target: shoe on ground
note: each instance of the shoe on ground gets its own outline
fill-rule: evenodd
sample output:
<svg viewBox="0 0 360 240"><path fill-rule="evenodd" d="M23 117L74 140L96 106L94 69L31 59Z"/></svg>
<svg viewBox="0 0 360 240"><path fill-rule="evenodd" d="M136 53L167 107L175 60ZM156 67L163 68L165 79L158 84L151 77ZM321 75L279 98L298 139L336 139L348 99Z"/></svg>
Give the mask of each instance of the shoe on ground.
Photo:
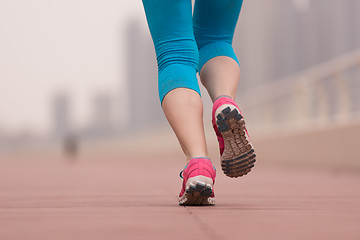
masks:
<svg viewBox="0 0 360 240"><path fill-rule="evenodd" d="M192 158L189 162L184 169L180 174L183 179L182 189L179 195L179 205L186 206L206 206L215 204L214 187L215 179L216 175L216 171L210 159L206 158Z"/></svg>

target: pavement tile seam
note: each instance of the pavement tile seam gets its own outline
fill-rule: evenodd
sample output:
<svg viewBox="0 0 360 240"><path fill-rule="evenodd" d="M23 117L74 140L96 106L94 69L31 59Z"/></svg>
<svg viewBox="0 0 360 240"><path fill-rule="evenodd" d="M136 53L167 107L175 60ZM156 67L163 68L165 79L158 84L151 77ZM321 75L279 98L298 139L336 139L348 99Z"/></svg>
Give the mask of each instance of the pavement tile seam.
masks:
<svg viewBox="0 0 360 240"><path fill-rule="evenodd" d="M225 238L220 235L215 229L216 228L212 227L207 223L200 218L197 214L192 211L192 208L200 208L198 207L184 207L184 208L186 211L194 220L199 229L203 232L206 238L207 239L212 240L210 239L219 240L224 240ZM200 207L202 210L202 208L207 209L216 207L214 206L203 206L205 207Z"/></svg>

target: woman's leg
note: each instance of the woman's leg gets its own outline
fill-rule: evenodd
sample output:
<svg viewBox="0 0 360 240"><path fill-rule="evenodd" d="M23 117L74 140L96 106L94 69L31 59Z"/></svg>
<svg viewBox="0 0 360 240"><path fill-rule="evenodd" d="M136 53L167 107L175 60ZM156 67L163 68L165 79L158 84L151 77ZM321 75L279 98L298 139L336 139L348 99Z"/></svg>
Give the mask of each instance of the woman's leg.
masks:
<svg viewBox="0 0 360 240"><path fill-rule="evenodd" d="M193 20L195 37L198 45L200 55L199 66L201 81L209 93L210 97L214 102L217 97L224 95L229 96L234 99L236 94L237 87L240 76L240 71L238 61L232 47L232 43L234 32L241 8L243 0L225 0L221 1L213 0L196 0Z"/></svg>
<svg viewBox="0 0 360 240"><path fill-rule="evenodd" d="M183 88L177 88L168 93L165 97L162 106L165 114L171 126L175 133L184 152L187 157L188 161L192 158L197 157L207 157L208 155L203 124L203 110L202 101L198 93L189 89Z"/></svg>
<svg viewBox="0 0 360 240"><path fill-rule="evenodd" d="M159 92L160 98L164 112L179 141L182 148L188 159L196 157L204 157L208 156L203 125L202 111L203 111L199 88L196 76L199 55L193 32L191 0L143 0L143 3L149 27L153 40L156 52L158 64L159 88Z"/></svg>
<svg viewBox="0 0 360 240"><path fill-rule="evenodd" d="M242 0L197 0L195 4L194 17L194 31L200 54L199 65L201 81L206 88L210 96L214 103L213 107L212 118L214 129L218 138L221 157L221 164L223 172L230 177L237 177L245 175L249 172L254 165L255 161L255 153L246 129L244 120L239 108L234 101L240 74L238 62L232 47L232 41L234 32L242 4Z"/></svg>

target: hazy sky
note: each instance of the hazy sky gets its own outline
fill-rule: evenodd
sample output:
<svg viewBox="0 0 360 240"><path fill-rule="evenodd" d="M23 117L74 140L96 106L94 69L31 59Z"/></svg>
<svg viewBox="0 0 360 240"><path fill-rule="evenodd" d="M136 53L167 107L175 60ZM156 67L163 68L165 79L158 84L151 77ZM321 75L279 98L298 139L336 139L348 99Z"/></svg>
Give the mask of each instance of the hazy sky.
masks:
<svg viewBox="0 0 360 240"><path fill-rule="evenodd" d="M31 1L23 0L12 0L10 1L0 1L0 131L11 132L20 132L24 130L45 133L51 126L51 100L56 93L63 91L70 93L74 105L72 110L78 124L84 123L90 114L91 96L98 91L114 95L119 93L126 71L124 46L126 27L127 22L132 18L139 18L146 25L141 1L109 0L102 1L88 0L35 0Z"/></svg>

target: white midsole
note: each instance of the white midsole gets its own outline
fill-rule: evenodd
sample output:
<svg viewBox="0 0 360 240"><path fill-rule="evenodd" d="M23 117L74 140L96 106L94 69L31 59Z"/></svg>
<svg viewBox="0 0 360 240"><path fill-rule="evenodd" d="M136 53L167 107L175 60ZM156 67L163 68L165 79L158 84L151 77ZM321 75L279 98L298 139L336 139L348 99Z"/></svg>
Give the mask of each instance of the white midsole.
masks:
<svg viewBox="0 0 360 240"><path fill-rule="evenodd" d="M193 177L188 179L186 183L186 191L190 186L191 185L196 186L197 183L201 183L206 186L210 186L212 190L213 188L213 179L208 177L206 177L202 175L197 175L199 176Z"/></svg>
<svg viewBox="0 0 360 240"><path fill-rule="evenodd" d="M215 112L215 117L223 111L221 110L223 110L228 107L230 107L230 111L234 110L232 109L237 109L239 113L240 113L240 112L239 108L238 108L232 104L224 104L219 107L218 108Z"/></svg>

